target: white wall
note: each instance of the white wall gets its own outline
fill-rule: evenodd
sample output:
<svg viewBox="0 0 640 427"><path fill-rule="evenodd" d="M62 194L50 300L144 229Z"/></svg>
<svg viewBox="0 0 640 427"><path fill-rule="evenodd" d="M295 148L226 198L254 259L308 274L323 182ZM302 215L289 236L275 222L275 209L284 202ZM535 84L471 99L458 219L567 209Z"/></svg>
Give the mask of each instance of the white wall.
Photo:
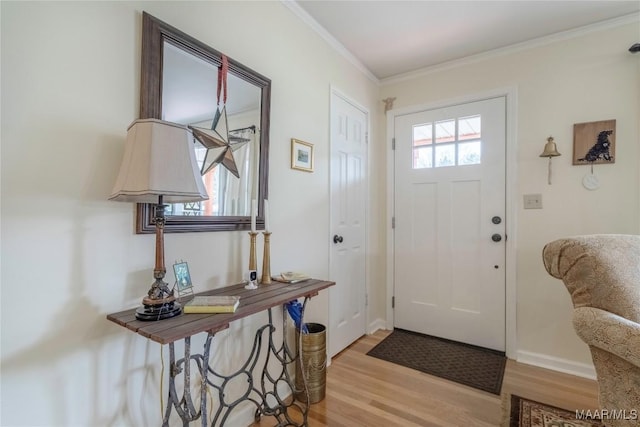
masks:
<svg viewBox="0 0 640 427"><path fill-rule="evenodd" d="M36 426L159 425L160 347L106 320L106 314L137 306L151 283L154 237L133 234L134 206L107 201L120 164L126 129L138 112L141 23L143 9L272 79L270 170L270 195L272 226L272 271L299 270L321 278L329 277L328 155L330 85L334 86L371 110L373 135L377 129L378 88L309 29L278 1L266 2L1 2L2 106L2 349L2 408L0 424ZM238 282L248 261L246 232L169 234L165 237L167 265L178 259L188 260L194 282L202 289ZM245 351L255 325L266 319L258 314L222 333L215 359L219 365ZM312 175L289 169L291 137L315 143L316 171ZM308 320L327 324L328 309L326 292L311 300ZM372 256L380 260L377 214L370 215ZM383 287L382 276L372 261L369 274L374 288ZM372 171L383 163L372 149ZM379 204L380 196L375 195L370 206Z"/></svg>
<svg viewBox="0 0 640 427"><path fill-rule="evenodd" d="M564 285L547 274L541 260L541 251L546 242L569 235L599 233L640 233L639 176L640 57L626 51L638 38L638 21L630 24L588 33L522 51L507 53L446 69L436 70L406 79L394 79L383 83L380 98L396 97L394 108L433 103L507 87L517 87L517 217L507 219L517 221L516 249L517 263L517 335L519 355L533 356L537 363L549 362L559 367L557 358L575 367L592 363L587 348L574 333L571 322L572 305ZM602 185L600 190L591 192L582 187L581 182L588 166L572 166L573 123L617 119L615 164L594 166ZM554 177L552 186L547 185L547 159L538 158L549 135L553 135L563 156L553 159ZM543 198L543 210L523 210L522 194L541 193Z"/></svg>

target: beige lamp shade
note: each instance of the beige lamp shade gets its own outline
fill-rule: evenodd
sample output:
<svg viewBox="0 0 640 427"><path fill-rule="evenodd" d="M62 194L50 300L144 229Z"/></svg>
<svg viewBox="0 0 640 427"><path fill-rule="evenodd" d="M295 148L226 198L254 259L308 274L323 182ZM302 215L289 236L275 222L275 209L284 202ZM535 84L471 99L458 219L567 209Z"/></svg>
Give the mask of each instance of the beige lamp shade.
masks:
<svg viewBox="0 0 640 427"><path fill-rule="evenodd" d="M186 126L156 119L141 119L133 122L128 129L124 155L116 182L109 200L140 203L158 203L158 196L163 196L163 202L168 203L196 201L209 199L195 159L193 136Z"/></svg>

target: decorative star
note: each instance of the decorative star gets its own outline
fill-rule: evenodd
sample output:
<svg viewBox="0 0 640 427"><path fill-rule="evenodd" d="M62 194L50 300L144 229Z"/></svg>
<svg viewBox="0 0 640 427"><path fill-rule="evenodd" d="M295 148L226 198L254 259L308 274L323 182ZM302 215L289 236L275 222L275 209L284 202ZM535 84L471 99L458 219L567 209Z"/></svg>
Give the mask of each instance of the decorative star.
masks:
<svg viewBox="0 0 640 427"><path fill-rule="evenodd" d="M222 111L217 110L211 129L188 126L192 131L194 136L207 150L201 170L201 175L204 175L220 163L230 172L238 178L240 177L233 153L243 146L247 142L230 143L226 111L226 107L223 107Z"/></svg>

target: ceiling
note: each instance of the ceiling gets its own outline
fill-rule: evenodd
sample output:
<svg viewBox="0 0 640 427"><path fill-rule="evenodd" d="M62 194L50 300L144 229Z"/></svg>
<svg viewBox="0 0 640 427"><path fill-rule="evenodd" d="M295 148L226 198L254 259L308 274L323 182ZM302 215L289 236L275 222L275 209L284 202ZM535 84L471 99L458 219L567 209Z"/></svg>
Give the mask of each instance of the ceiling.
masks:
<svg viewBox="0 0 640 427"><path fill-rule="evenodd" d="M538 39L559 33L618 18L625 17L629 22L638 21L640 38L640 1L403 1L347 1L299 0L288 5L310 25L331 38L337 40L339 48L346 48L347 56L352 56L376 79L380 80ZM626 49L639 40L629 40L629 46L620 47Z"/></svg>

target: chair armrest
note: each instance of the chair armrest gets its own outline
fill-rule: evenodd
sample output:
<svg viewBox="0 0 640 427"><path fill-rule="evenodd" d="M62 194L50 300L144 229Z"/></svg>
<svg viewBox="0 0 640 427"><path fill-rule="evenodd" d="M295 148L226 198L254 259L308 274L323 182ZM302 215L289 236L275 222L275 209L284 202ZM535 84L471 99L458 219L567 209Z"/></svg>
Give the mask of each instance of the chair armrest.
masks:
<svg viewBox="0 0 640 427"><path fill-rule="evenodd" d="M584 342L590 346L594 346L611 353L640 368L640 324L603 310L591 307L579 307L574 310L573 319L574 327L578 335Z"/></svg>

